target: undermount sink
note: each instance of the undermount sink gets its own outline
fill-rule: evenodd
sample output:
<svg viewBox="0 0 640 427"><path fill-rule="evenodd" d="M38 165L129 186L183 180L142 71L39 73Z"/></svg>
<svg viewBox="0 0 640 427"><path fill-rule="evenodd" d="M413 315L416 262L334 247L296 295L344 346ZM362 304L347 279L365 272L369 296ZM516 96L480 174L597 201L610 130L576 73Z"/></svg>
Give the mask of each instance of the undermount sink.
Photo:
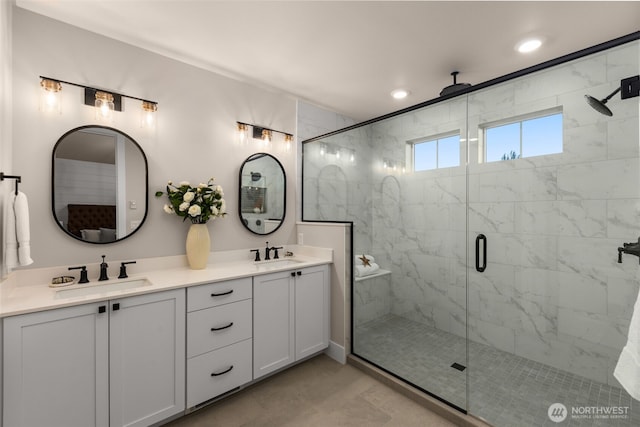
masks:
<svg viewBox="0 0 640 427"><path fill-rule="evenodd" d="M100 294L116 291L127 290L150 286L152 284L145 278L138 278L138 279L110 281L109 283L93 282L86 284L78 284L68 288L64 288L56 290L55 298L71 298L81 296Z"/></svg>
<svg viewBox="0 0 640 427"><path fill-rule="evenodd" d="M298 265L304 261L293 259L282 259L280 260L274 260L258 262L254 264L258 270L270 270L278 268L290 267Z"/></svg>

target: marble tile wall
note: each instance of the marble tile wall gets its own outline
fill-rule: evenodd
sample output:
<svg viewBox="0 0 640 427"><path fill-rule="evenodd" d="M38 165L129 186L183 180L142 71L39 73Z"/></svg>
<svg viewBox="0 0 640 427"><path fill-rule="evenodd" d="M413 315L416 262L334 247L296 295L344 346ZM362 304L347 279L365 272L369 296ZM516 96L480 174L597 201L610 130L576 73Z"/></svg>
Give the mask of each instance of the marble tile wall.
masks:
<svg viewBox="0 0 640 427"><path fill-rule="evenodd" d="M638 291L638 258L626 255L622 264L617 263L617 247L640 237L640 210L639 111L637 99L621 100L617 95L608 104L615 114L609 118L592 110L584 100L585 93L604 98L626 77L639 74L639 42L635 42L508 82L335 136L326 142L357 149L358 159L355 169L326 159L305 171L305 207L326 219L347 219L355 221L355 251L370 251L382 267L392 271L389 290L391 313L488 345L617 387L612 371L625 341L631 314ZM492 163L482 162L482 124L541 111L562 109L563 116L563 153ZM406 141L460 129L461 137L471 142L461 141L461 167L405 174L382 168L382 159L408 163ZM479 232L488 238L488 267L484 273L476 272L474 242Z"/></svg>

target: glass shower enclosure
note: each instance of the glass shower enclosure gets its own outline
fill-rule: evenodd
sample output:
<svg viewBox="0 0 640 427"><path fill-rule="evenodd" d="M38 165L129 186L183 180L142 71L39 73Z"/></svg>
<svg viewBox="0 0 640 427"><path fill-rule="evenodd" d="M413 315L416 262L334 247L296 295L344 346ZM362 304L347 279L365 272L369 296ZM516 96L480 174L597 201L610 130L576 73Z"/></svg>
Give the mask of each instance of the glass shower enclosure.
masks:
<svg viewBox="0 0 640 427"><path fill-rule="evenodd" d="M352 223L354 275L351 290L351 352L455 408L499 426L555 425L564 419L572 425L640 425L640 403L629 396L613 374L626 341L640 278L639 258L623 252L618 263L618 248L640 239L640 179L639 98L612 98L607 105L613 116L602 115L586 102L585 94L601 99L621 85L621 80L639 75L640 44L635 34L477 86L473 89L303 142L303 221L343 221Z"/></svg>

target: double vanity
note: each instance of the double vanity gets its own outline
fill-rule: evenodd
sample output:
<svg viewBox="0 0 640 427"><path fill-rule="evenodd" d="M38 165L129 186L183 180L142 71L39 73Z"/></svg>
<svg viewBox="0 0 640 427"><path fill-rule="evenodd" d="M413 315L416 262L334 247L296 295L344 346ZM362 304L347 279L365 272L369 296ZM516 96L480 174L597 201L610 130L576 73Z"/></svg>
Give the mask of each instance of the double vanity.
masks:
<svg viewBox="0 0 640 427"><path fill-rule="evenodd" d="M247 250L213 253L205 270L190 270L181 256L138 260L136 266L129 266L129 278L97 281L96 266L89 266L90 283L56 288L48 287L48 280L67 269L61 268L18 271L4 284L0 302L3 338L3 426L147 426L157 424L189 412L325 349L329 342L329 301L331 249L288 246L295 256L255 263Z"/></svg>

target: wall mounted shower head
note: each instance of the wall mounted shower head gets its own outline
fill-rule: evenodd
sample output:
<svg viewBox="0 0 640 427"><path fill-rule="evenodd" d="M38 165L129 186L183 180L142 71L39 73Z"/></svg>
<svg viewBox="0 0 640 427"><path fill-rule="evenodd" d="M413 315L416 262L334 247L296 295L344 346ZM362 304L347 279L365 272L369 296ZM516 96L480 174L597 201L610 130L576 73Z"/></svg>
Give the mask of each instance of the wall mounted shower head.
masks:
<svg viewBox="0 0 640 427"><path fill-rule="evenodd" d="M605 98L601 100L599 100L589 95L585 95L585 98L588 104L594 109L600 113L607 116L611 117L613 114L609 108L605 105L609 100L612 97L622 89L619 86L615 91Z"/></svg>
<svg viewBox="0 0 640 427"><path fill-rule="evenodd" d="M622 79L619 87L604 99L599 100L589 95L585 95L585 99L589 105L601 114L611 117L613 114L609 108L605 105L616 93L621 92L621 99L625 99L640 96L640 76L635 76L623 79Z"/></svg>

